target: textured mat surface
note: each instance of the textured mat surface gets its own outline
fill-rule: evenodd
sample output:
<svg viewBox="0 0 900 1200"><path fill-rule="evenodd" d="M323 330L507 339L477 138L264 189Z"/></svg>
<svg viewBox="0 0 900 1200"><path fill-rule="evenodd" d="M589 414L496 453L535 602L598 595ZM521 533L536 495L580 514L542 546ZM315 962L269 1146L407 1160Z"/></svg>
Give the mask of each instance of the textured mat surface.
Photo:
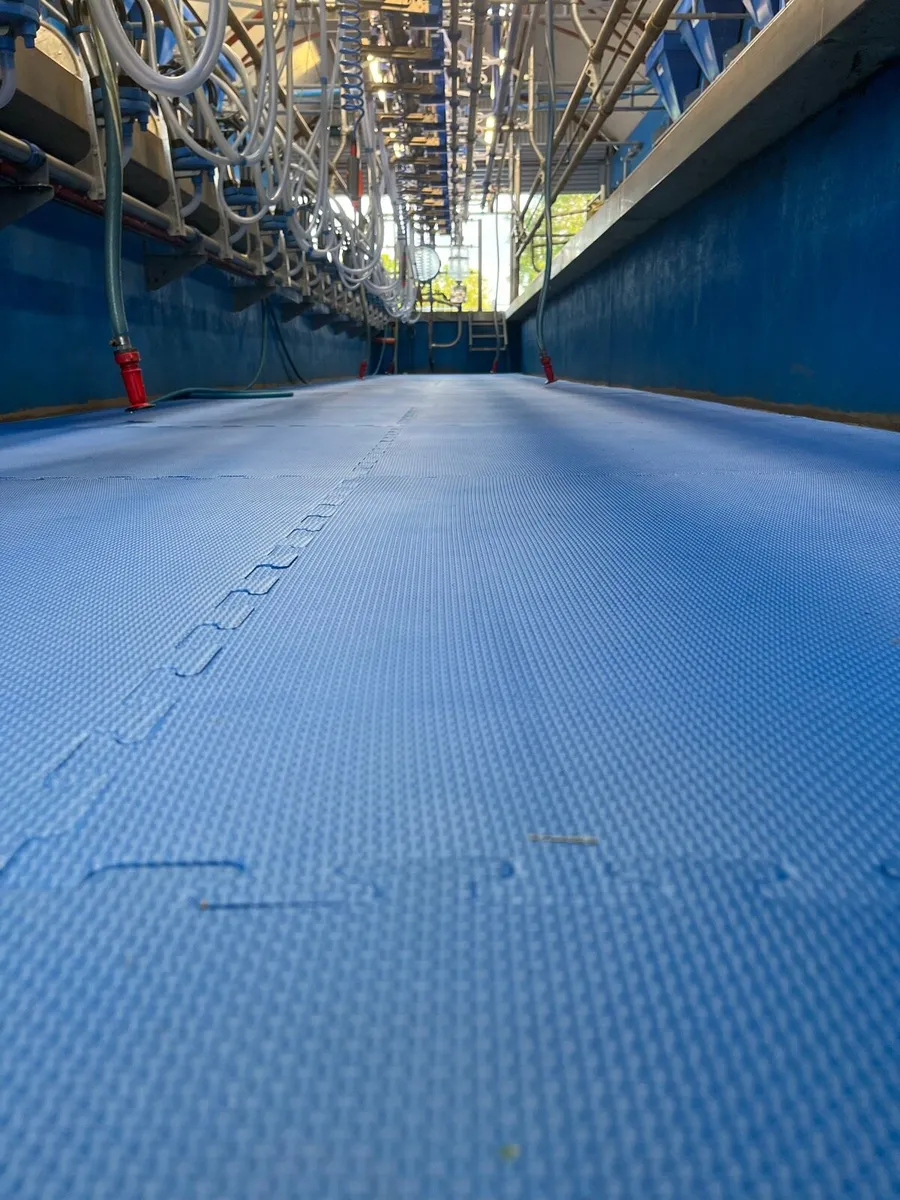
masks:
<svg viewBox="0 0 900 1200"><path fill-rule="evenodd" d="M896 1032L900 984L900 437L878 432L607 389L483 377L384 380L304 390L292 400L183 405L131 422L110 415L0 428L0 614L3 632L0 727L0 1196L430 1200L886 1196L900 1194L900 1076Z"/></svg>

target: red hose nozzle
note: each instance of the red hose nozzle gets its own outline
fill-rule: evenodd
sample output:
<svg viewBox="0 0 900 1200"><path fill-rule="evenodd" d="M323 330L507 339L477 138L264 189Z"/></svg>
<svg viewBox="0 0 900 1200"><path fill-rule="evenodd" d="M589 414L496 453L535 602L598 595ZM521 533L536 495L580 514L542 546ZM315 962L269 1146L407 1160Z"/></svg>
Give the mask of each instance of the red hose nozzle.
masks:
<svg viewBox="0 0 900 1200"><path fill-rule="evenodd" d="M547 383L550 384L554 383L556 379L553 369L551 358L548 354L545 353L540 356L540 361L545 373Z"/></svg>
<svg viewBox="0 0 900 1200"><path fill-rule="evenodd" d="M132 411L150 407L147 397L140 364L140 355L137 350L131 348L114 350L114 357L119 367L129 402L128 411Z"/></svg>
<svg viewBox="0 0 900 1200"><path fill-rule="evenodd" d="M368 364L364 359L359 365L358 374L359 379L364 379L366 375Z"/></svg>

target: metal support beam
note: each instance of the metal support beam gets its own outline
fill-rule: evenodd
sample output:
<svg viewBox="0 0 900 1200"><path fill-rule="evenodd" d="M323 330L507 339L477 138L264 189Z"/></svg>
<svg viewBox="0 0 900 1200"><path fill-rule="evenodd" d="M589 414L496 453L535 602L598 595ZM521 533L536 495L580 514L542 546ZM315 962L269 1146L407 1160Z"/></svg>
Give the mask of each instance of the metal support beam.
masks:
<svg viewBox="0 0 900 1200"><path fill-rule="evenodd" d="M0 230L18 221L54 198L56 190L48 183L11 183L0 188Z"/></svg>
<svg viewBox="0 0 900 1200"><path fill-rule="evenodd" d="M280 305L279 312L281 323L289 323L305 313L307 313L314 307L315 303L312 299L305 298L301 300L294 300L288 301Z"/></svg>
<svg viewBox="0 0 900 1200"><path fill-rule="evenodd" d="M313 330L317 331L333 323L335 316L331 313L314 312L309 314L306 319Z"/></svg>
<svg viewBox="0 0 900 1200"><path fill-rule="evenodd" d="M555 182L550 192L549 201L551 207L599 134L602 126L615 109L618 100L643 62L650 47L665 29L669 18L679 0L661 0L646 23L635 47L620 72L579 144L569 158L560 176ZM541 223L539 218L524 236L519 248L520 253L529 244Z"/></svg>
<svg viewBox="0 0 900 1200"><path fill-rule="evenodd" d="M469 93L469 104L466 143L466 159L463 210L464 220L468 215L468 210L474 166L476 131L476 116L480 85L484 30L487 8L485 0L475 0L472 15L474 27L472 49L472 64Z"/></svg>
<svg viewBox="0 0 900 1200"><path fill-rule="evenodd" d="M479 219L478 224L477 251L478 300L477 310L481 312L483 308L483 286L482 282L483 278L482 272L483 266L483 222Z"/></svg>
<svg viewBox="0 0 900 1200"><path fill-rule="evenodd" d="M450 0L450 27L449 31L450 49L450 63L448 73L451 85L450 106L450 148L449 152L451 219L457 215L458 193L459 110L458 81L461 73L458 63L458 53L461 34L459 26L459 0ZM455 234L460 231L452 228L451 232Z"/></svg>
<svg viewBox="0 0 900 1200"><path fill-rule="evenodd" d="M145 285L148 291L159 290L208 262L208 255L202 251L190 251L184 253L166 254L146 253L144 261Z"/></svg>
<svg viewBox="0 0 900 1200"><path fill-rule="evenodd" d="M274 294L275 288L275 280L268 280L246 287L237 287L232 290L233 312L243 311Z"/></svg>
<svg viewBox="0 0 900 1200"><path fill-rule="evenodd" d="M337 333L350 337L359 337L364 332L365 328L364 324L354 319L350 319L339 326L336 330Z"/></svg>
<svg viewBox="0 0 900 1200"><path fill-rule="evenodd" d="M50 182L49 164L46 158L38 156L38 165L34 166L34 147L29 147L31 161L24 160L23 166L17 169L10 169L6 182L0 189L0 229L13 224L53 199L56 193Z"/></svg>
<svg viewBox="0 0 900 1200"><path fill-rule="evenodd" d="M514 68L518 61L520 34L523 28L521 20L521 6L516 3L511 16L508 33L507 54L503 67L499 88L494 100L493 111L496 121L495 134L489 150L485 170L482 198L483 209L489 192L494 164L499 146L502 140L504 123L509 119L507 114L512 111L512 101L508 99L514 74ZM533 18L533 12L529 15Z"/></svg>
<svg viewBox="0 0 900 1200"><path fill-rule="evenodd" d="M613 0L569 99L563 114L555 129L552 150L554 156L570 124L576 117L579 106L590 81L593 73L600 62L618 25L621 17L627 10L629 0ZM522 218L525 219L532 200L538 192L542 181L545 167L543 163L539 168L522 209ZM641 3L635 11L636 14L643 5Z"/></svg>
<svg viewBox="0 0 900 1200"><path fill-rule="evenodd" d="M555 200L599 133L602 126L615 109L617 101L643 62L651 46L665 29L669 18L679 0L660 0L659 4L647 22L635 47L600 107L590 126L551 191L550 204Z"/></svg>

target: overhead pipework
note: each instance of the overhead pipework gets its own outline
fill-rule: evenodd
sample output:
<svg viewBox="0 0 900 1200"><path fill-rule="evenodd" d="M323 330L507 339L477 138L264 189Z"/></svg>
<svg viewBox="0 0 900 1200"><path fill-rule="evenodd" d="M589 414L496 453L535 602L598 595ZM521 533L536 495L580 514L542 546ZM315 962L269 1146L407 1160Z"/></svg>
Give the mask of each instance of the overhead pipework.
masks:
<svg viewBox="0 0 900 1200"><path fill-rule="evenodd" d="M143 403L137 352L130 342L120 275L123 224L164 245L171 262L148 276L148 288L164 285L202 263L256 281L276 298L327 322L377 331L417 318L416 247L451 222L447 185L442 8L431 0L363 8L358 0L265 0L256 15L247 19L246 5L215 0L200 8L137 0L126 11L110 0L48 0L35 8L26 0L0 0L0 220L7 225L53 199L105 216L107 291L112 342L133 405ZM425 144L431 169L444 185L424 188L417 172L410 174L396 135L401 126L411 145Z"/></svg>
<svg viewBox="0 0 900 1200"><path fill-rule="evenodd" d="M107 0L0 0L0 220L8 224L52 198L106 216L111 335L116 353L125 352L127 317L116 280L123 225L159 242L172 261L151 275L157 287L202 264L249 279L314 322L384 334L396 322L413 323L431 290L418 271L421 247L436 248L448 263L472 243L472 222L501 209L509 215L511 295L525 269L544 270L568 231L550 212L564 193L585 196L585 212L595 210L759 29L777 17L781 0L596 0L553 5L522 0L266 0L256 9L242 0L213 0L200 6L134 0L126 10ZM453 279L449 303L463 304L464 280Z"/></svg>
<svg viewBox="0 0 900 1200"><path fill-rule="evenodd" d="M482 209L492 210L499 196L508 196L514 233L512 257L513 295L525 253L536 239L552 255L544 209L566 194L586 197L585 215L605 203L635 165L762 29L773 20L790 0L575 0L567 7L557 4L552 18L556 65L551 64L545 5L517 0L510 4L480 7L474 0L469 95L478 98L469 108L466 143L465 202L478 187ZM500 25L496 47L486 45L485 30L494 21ZM556 127L547 149L544 145L548 125ZM566 235L560 229L555 245Z"/></svg>

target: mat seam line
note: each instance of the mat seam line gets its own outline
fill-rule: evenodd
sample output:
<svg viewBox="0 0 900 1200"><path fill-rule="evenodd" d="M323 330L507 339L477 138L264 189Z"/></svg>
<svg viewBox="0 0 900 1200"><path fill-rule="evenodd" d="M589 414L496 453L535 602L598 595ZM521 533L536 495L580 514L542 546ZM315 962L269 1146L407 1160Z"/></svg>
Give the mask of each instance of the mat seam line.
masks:
<svg viewBox="0 0 900 1200"><path fill-rule="evenodd" d="M238 585L230 589L176 644L163 663L150 669L140 682L118 704L106 721L73 737L54 765L44 774L39 788L55 797L60 808L77 795L82 800L76 812L67 811L55 827L50 815L50 827L17 839L5 856L0 856L0 878L27 845L63 837L74 831L93 809L112 780L113 772L103 770L102 756L142 744L162 728L177 703L177 697L168 703L152 696L149 705L132 707L133 701L147 686L161 678L167 682L200 677L234 638L215 639L221 645L203 644L207 629L226 635L235 633L270 594L281 577L295 565L302 551L326 526L338 508L375 467L402 431L401 427L416 415L416 408L408 409L351 469L338 480L269 554L253 564ZM228 618L215 612L233 596L245 595L253 600L233 624L219 624ZM195 655L177 653L190 645L196 634L202 642ZM247 583L258 572L275 572L257 579L258 591ZM122 731L129 723L135 730L135 737ZM280 555L283 560L293 554L278 566L271 561ZM73 763L78 767L74 777L68 777Z"/></svg>

